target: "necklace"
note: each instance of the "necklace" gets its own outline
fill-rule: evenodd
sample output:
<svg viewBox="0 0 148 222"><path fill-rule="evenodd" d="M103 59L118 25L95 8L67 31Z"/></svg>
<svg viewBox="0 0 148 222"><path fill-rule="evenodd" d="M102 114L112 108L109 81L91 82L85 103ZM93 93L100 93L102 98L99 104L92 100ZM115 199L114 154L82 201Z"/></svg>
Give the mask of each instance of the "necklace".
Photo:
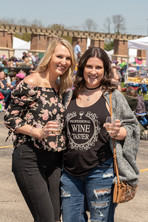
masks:
<svg viewBox="0 0 148 222"><path fill-rule="evenodd" d="M99 88L100 86L100 85L94 88L88 88L85 84L84 87L88 90L94 90Z"/></svg>
<svg viewBox="0 0 148 222"><path fill-rule="evenodd" d="M88 88L85 84L84 87L88 90L94 90L99 88L100 86L100 85L94 88ZM90 101L90 96L88 96L87 99L87 101Z"/></svg>

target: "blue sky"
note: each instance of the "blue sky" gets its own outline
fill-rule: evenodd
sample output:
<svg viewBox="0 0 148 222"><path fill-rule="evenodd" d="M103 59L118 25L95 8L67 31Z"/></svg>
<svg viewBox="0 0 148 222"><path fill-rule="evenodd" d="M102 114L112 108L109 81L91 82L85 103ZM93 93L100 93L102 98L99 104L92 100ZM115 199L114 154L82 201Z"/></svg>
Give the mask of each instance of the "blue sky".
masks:
<svg viewBox="0 0 148 222"><path fill-rule="evenodd" d="M108 17L112 18L112 16L117 14L122 15L125 19L126 29L125 33L129 34L146 35L148 34L148 0L86 0L26 0L22 1L20 0L3 0L0 4L1 8L0 19L14 19L14 21L18 21L24 19L29 23L35 20L39 21L46 27L53 24L61 24L68 28L83 30L85 21L89 18L93 20L97 25L97 32L103 32L104 23L107 16Z"/></svg>

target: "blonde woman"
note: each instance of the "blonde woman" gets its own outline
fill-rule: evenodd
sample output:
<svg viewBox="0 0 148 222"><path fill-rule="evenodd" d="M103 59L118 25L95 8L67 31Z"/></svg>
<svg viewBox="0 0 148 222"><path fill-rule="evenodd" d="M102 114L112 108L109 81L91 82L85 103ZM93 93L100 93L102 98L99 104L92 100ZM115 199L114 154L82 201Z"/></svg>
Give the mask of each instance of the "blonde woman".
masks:
<svg viewBox="0 0 148 222"><path fill-rule="evenodd" d="M15 176L18 185L33 216L35 222L51 222L60 221L60 199L59 188L62 160L62 152L65 148L65 140L62 132L58 135L56 135L57 128L59 127L59 120L63 121L63 114L65 109L62 96L72 85L72 75L75 64L75 59L72 46L68 41L61 38L57 38L51 41L42 60L40 62L35 72L24 79L16 88L12 93L10 105L4 118L6 126L9 128L9 133L13 132L13 139L14 149L12 161L12 170ZM61 80L59 85L57 81L58 77ZM54 123L53 120L57 120Z"/></svg>

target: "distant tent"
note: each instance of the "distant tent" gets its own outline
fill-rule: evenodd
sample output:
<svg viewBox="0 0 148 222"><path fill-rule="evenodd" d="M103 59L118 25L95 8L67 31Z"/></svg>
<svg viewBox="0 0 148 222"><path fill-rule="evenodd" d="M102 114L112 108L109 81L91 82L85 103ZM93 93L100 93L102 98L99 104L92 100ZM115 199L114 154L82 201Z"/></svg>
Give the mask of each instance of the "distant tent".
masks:
<svg viewBox="0 0 148 222"><path fill-rule="evenodd" d="M135 62L135 58L137 57L137 49L131 48L130 47L128 52L129 56L129 63L131 63Z"/></svg>
<svg viewBox="0 0 148 222"><path fill-rule="evenodd" d="M129 62L131 62L135 61L135 57L137 57L137 49L129 49ZM113 60L114 54L114 50L113 49L109 51L106 51L106 52L108 55L111 61Z"/></svg>
<svg viewBox="0 0 148 222"><path fill-rule="evenodd" d="M141 38L132 40L128 40L128 49L133 49L146 50L146 66L148 69L148 37L145 37Z"/></svg>
<svg viewBox="0 0 148 222"><path fill-rule="evenodd" d="M17 58L22 58L23 52L26 51L30 50L30 42L31 41L27 42L21 39L14 37L13 38L13 42L14 56Z"/></svg>
<svg viewBox="0 0 148 222"><path fill-rule="evenodd" d="M109 51L105 51L112 62L112 57L114 53L114 50L113 49Z"/></svg>

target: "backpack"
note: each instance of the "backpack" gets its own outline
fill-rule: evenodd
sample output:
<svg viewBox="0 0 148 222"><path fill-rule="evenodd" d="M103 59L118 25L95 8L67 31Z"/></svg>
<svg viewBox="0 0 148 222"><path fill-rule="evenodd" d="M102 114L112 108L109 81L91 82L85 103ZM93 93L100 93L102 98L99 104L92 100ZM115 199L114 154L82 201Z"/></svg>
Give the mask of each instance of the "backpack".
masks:
<svg viewBox="0 0 148 222"><path fill-rule="evenodd" d="M147 93L147 85L146 84L142 84L141 91L142 89L142 93Z"/></svg>

